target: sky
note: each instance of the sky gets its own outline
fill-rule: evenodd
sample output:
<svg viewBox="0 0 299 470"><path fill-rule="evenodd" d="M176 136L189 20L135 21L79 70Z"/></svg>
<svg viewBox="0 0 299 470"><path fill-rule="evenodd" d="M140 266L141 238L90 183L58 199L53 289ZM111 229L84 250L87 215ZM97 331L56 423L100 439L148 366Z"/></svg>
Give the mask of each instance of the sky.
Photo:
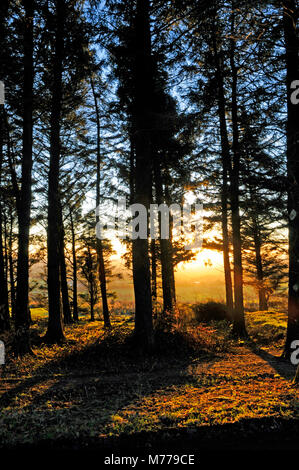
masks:
<svg viewBox="0 0 299 470"><path fill-rule="evenodd" d="M191 261L179 264L175 272L177 301L182 302L195 302L205 300L213 297L214 300L223 301L225 298L224 281L223 264L223 254L214 250L202 249L197 252L196 260ZM125 253L125 248L118 239L113 239L113 246L116 253L111 259L113 261L114 271L119 272L123 275L123 279L119 280L113 280L110 284L110 290L117 292L117 300L121 302L132 302L134 298L133 293L133 284L130 271L125 267L124 262L120 256Z"/></svg>

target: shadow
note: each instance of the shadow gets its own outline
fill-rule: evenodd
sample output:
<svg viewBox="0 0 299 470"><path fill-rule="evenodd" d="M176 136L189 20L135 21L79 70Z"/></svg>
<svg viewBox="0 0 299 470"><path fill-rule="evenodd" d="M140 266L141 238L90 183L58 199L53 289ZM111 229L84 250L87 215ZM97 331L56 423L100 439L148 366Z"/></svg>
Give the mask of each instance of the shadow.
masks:
<svg viewBox="0 0 299 470"><path fill-rule="evenodd" d="M287 361L280 356L276 356L261 348L251 339L251 340L246 343L250 348L252 352L258 356L266 362L281 376L288 380L293 380L295 375L296 370L296 366L292 365L291 362Z"/></svg>
<svg viewBox="0 0 299 470"><path fill-rule="evenodd" d="M175 345L167 344L170 349L169 355L162 351L150 356L138 356L130 344L119 342L119 338L108 334L102 341L98 341L79 351L73 351L66 357L51 360L35 370L33 377L14 379L2 377L2 388L5 383L18 383L0 395L0 408L6 407L14 404L19 395L29 395L29 403L22 407L22 411L31 412L37 404L40 408L48 401L56 397L58 401L68 401L68 411L75 410L81 406L70 402L77 399L83 401L82 406L89 401L96 400L99 406L105 408L108 401L110 407L108 421L111 416L122 408L143 398L161 389L166 390L174 386L181 386L194 382L193 374L189 366L196 360L201 360L201 357L186 351L175 354ZM218 360L214 355L208 355L205 351L202 355L202 361L206 362ZM51 410L43 409L44 416L49 419L55 416L55 408ZM36 388L32 393L32 387Z"/></svg>
<svg viewBox="0 0 299 470"><path fill-rule="evenodd" d="M197 387L208 386L197 381L198 377L193 374L191 365L196 361L210 364L222 359L215 354L207 355L206 351L196 356L188 353L174 355L175 345L168 344L171 351L170 355L160 354L140 357L116 336L108 335L104 339L79 351L75 351L64 357L50 361L36 370L33 377L28 377L2 394L0 401L2 407L12 405L17 397L22 394L31 394L30 401L22 409L28 417L37 404L42 415L41 427L47 428L58 423L64 413L70 426L76 426L76 417L84 415L85 423L90 418L95 419L100 431L107 424L111 424L111 418L120 410L162 390L166 393L174 387L193 384ZM147 455L160 453L193 454L203 464L205 452L212 462L216 452L232 453L236 457L236 448L241 452L264 451L268 449L272 451L297 449L298 420L285 420L278 418L255 418L243 419L231 424L190 426L183 428L170 426L167 421L158 431L124 432L118 436L92 437L88 432L76 438L41 439L35 443L15 445L10 448L0 444L1 451L22 452L35 455L39 452L57 456L57 452L84 458L93 454L99 458L103 458L114 453L118 455L142 455L146 459ZM258 347L253 341L250 345L253 352L267 362L281 375L288 379L294 376L294 367ZM60 403L67 402L66 408L60 407L55 408L55 399ZM46 405L49 400L53 400L54 406L49 410ZM32 387L41 387L39 390L31 391Z"/></svg>

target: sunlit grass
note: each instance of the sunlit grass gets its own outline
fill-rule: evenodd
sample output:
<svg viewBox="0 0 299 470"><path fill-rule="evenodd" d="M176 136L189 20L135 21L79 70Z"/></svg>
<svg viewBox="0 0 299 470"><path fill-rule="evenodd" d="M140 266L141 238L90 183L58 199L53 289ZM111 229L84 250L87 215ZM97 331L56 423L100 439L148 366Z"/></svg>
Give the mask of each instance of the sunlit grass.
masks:
<svg viewBox="0 0 299 470"><path fill-rule="evenodd" d="M270 417L297 418L299 413L299 401L298 390L291 382L293 372L287 364L283 375L276 369L274 363L268 362L259 355L258 347L267 351L272 348L277 356L281 349L286 327L286 315L274 312L255 312L246 314L246 322L253 343L236 342L231 336L231 325L226 321L202 323L196 323L191 304L179 305L171 324L160 340L166 342L165 348L159 347L159 356L141 358L125 349L134 325L132 315L119 313L113 315L113 332L104 331L102 320L91 322L86 318L74 325L65 325L66 343L60 346L33 346L34 356L17 359L10 356L2 377L1 391L2 399L0 422L0 442L8 444L29 443L44 439L85 439L148 431L158 432L168 429L187 429L216 424L232 423L244 419ZM33 309L32 314L33 322L32 329L41 334L46 329L46 314L44 309ZM168 341L173 341L171 355L167 355ZM184 351L175 349L176 345L184 345Z"/></svg>

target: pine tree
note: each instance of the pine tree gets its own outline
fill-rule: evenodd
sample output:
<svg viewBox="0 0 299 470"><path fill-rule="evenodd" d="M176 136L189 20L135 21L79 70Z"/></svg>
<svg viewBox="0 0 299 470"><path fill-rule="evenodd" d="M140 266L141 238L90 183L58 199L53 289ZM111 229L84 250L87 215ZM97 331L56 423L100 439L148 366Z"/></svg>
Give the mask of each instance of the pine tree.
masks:
<svg viewBox="0 0 299 470"><path fill-rule="evenodd" d="M33 111L33 33L34 4L34 0L24 0L23 3L25 15L24 20L24 27L23 84L23 144L22 167L21 187L17 205L18 215L18 250L17 273L16 307L15 322L15 354L20 355L31 352L29 336L28 298L29 290L29 263L28 259L29 245L30 214L31 210L32 170L33 156L32 158L33 123L32 119Z"/></svg>
<svg viewBox="0 0 299 470"><path fill-rule="evenodd" d="M289 357L291 350L290 348L292 341L299 338L299 247L297 242L299 234L299 219L298 215L299 205L299 193L297 181L299 177L298 168L299 142L298 119L299 121L299 105L295 103L292 97L293 90L292 85L298 79L299 73L298 56L299 52L298 47L298 33L297 29L298 11L295 0L287 0L282 2L285 46L286 69L287 73L286 77L287 97L287 123L286 127L287 135L287 160L288 182L288 204L289 226L289 283L288 306L288 321L287 334L284 353L284 357Z"/></svg>

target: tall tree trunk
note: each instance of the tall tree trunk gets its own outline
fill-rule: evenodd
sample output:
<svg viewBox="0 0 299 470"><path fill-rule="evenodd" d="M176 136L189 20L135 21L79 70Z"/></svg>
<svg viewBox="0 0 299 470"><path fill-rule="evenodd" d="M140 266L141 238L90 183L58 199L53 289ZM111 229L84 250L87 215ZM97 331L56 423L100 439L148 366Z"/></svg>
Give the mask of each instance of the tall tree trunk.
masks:
<svg viewBox="0 0 299 470"><path fill-rule="evenodd" d="M0 104L0 332L10 329L8 296L7 277L5 270L5 266L3 246L3 234L2 207L3 207L1 182L2 180L3 148L4 144L5 125L4 106ZM6 35L4 23L7 17L8 7L9 5L7 0L5 0L1 3L0 10L0 43L5 45L5 37ZM2 62L2 52L5 53L2 46L2 50L0 53L0 62Z"/></svg>
<svg viewBox="0 0 299 470"><path fill-rule="evenodd" d="M15 326L15 341L14 350L16 355L22 355L31 351L29 333L29 326L30 320L28 314L29 276L29 236L30 224L32 173L32 142L33 122L32 118L33 108L33 32L34 0L23 0L23 4L25 12L24 37L24 59L23 98L23 147L22 166L21 189L17 207L18 215L18 248L17 271L16 305Z"/></svg>
<svg viewBox="0 0 299 470"><path fill-rule="evenodd" d="M226 118L226 104L224 88L224 82L222 68L222 52L217 45L215 24L213 27L213 44L216 73L216 78L218 93L218 108L219 124L221 143L222 178L221 199L221 215L222 229L223 251L224 275L225 279L226 303L228 310L231 316L233 315L233 293L230 260L230 250L228 226L228 202L229 196L228 177L231 173L231 158L227 127ZM214 12L215 18L216 20L216 12Z"/></svg>
<svg viewBox="0 0 299 470"><path fill-rule="evenodd" d="M60 243L60 269L61 285L62 307L63 314L64 324L68 324L72 323L72 318L70 305L69 300L69 296L67 278L67 273L65 255L65 242L64 238L65 236L63 222L62 212L62 208L60 208L60 221L61 227L60 238L61 236Z"/></svg>
<svg viewBox="0 0 299 470"><path fill-rule="evenodd" d="M296 27L298 19L298 10L295 0L286 0L282 2L283 10L283 17L286 57L287 78L286 82L287 88L287 156L288 188L289 239L289 280L288 303L288 318L287 333L284 351L284 357L289 358L291 351L290 347L293 340L299 340L299 129L298 125L299 121L299 104L295 104L292 100L291 96L293 91L291 87L292 82L299 79L299 72L298 57L299 49L297 28Z"/></svg>
<svg viewBox="0 0 299 470"><path fill-rule="evenodd" d="M251 214L252 226L252 232L254 244L255 257L256 277L257 282L258 286L259 308L260 311L264 311L268 310L268 304L266 296L266 290L264 284L264 272L262 256L262 244L259 223L257 216L254 212ZM254 208L256 200L256 196L254 193L254 188L251 186L249 186L250 196L250 200ZM247 171L250 171L249 167Z"/></svg>
<svg viewBox="0 0 299 470"><path fill-rule="evenodd" d="M230 181L230 195L232 218L233 255L234 263L234 299L235 301L233 319L233 334L238 337L247 337L245 322L243 292L243 279L242 256L241 234L239 206L239 176L240 160L239 137L238 115L237 92L237 68L235 64L235 53L236 49L235 42L235 22L234 11L235 5L233 0L232 5L233 10L232 14L231 33L230 61L232 81L231 111L232 117L232 125L233 141L232 145L233 157L233 163Z"/></svg>
<svg viewBox="0 0 299 470"><path fill-rule="evenodd" d="M10 328L9 303L8 302L8 292L7 279L5 269L5 265L3 252L2 233L2 215L1 213L2 209L0 203L0 332L11 329Z"/></svg>
<svg viewBox="0 0 299 470"><path fill-rule="evenodd" d="M130 200L130 204L133 204L135 199L135 166L136 158L135 153L134 140L132 134L132 130L130 133L130 144L129 163L129 167L130 171L129 178Z"/></svg>
<svg viewBox="0 0 299 470"><path fill-rule="evenodd" d="M73 320L77 323L79 319L78 317L78 313L77 282L77 262L76 247L76 243L74 227L73 216L71 210L70 213L71 230L72 244L72 253L73 275L73 301L72 299L73 307Z"/></svg>
<svg viewBox="0 0 299 470"><path fill-rule="evenodd" d="M161 236L161 214L159 211L159 238L161 257L162 282L163 304L163 308L164 312L172 312L175 302L174 294L173 289L173 277L172 254L172 249L170 239L163 239ZM156 199L158 206L164 203L163 187L162 182L161 167L158 160L158 156L154 160L154 175L156 194Z"/></svg>
<svg viewBox="0 0 299 470"><path fill-rule="evenodd" d="M8 281L8 237L7 220L7 216L4 210L3 213L3 238L4 256L5 276ZM1 184L1 180L0 182Z"/></svg>
<svg viewBox="0 0 299 470"><path fill-rule="evenodd" d="M10 326L9 309L8 298L7 275L6 275L4 254L3 239L3 232L2 209L2 191L1 189L0 198L0 331L10 330ZM3 139L4 121L3 114L1 111L0 118L0 190L1 188L2 175L3 153Z"/></svg>
<svg viewBox="0 0 299 470"><path fill-rule="evenodd" d="M49 343L61 343L64 339L60 302L60 263L59 248L61 237L60 208L59 181L60 151L60 131L61 125L62 91L63 56L64 42L64 0L56 0L56 27L54 49L53 68L52 101L50 121L50 165L48 179L48 235L47 240L48 262L48 293L49 313L48 328L45 337L45 341Z"/></svg>
<svg viewBox="0 0 299 470"><path fill-rule="evenodd" d="M107 288L106 273L104 257L103 243L101 239L97 238L97 245L96 247L97 251L98 273L99 277L101 294L102 302L102 307L104 323L104 328L110 328L111 326L107 295ZM101 184L101 160L100 137L100 114L97 97L92 77L91 78L91 86L94 100L96 115L97 137L97 161L96 184L96 207L99 208L101 201L100 182ZM98 210L97 208L96 222L97 224L99 220Z"/></svg>
<svg viewBox="0 0 299 470"><path fill-rule="evenodd" d="M88 252L88 260L87 264L88 264L87 270L88 274L88 281L90 300L90 320L93 321L95 320L94 314L95 296L95 287L94 289L95 283L95 279L93 275L93 266L92 257L90 249L90 248L89 244L87 248Z"/></svg>
<svg viewBox="0 0 299 470"><path fill-rule="evenodd" d="M13 217L11 214L10 221L9 243L9 269L10 291L11 313L11 314L13 321L15 318L15 306L16 302L15 293L15 284L14 273L13 252Z"/></svg>
<svg viewBox="0 0 299 470"><path fill-rule="evenodd" d="M152 296L152 300L155 314L156 314L157 294L157 259L156 246L156 242L154 238L153 240L152 238L150 247L151 255L151 278Z"/></svg>
<svg viewBox="0 0 299 470"><path fill-rule="evenodd" d="M149 18L149 0L137 0L137 9L135 21L136 28L135 45L135 62L134 85L135 91L133 124L134 146L136 158L135 169L135 193L134 202L141 204L148 210L151 202L151 140L150 136L151 128L151 99L153 87L152 72L151 41L151 36ZM152 350L154 342L152 316L151 279L150 269L148 239L137 238L132 244L133 276L135 300L135 336L141 347L147 350Z"/></svg>
<svg viewBox="0 0 299 470"><path fill-rule="evenodd" d="M176 297L175 276L174 271L173 248L173 218L172 214L170 214L169 221L169 236L168 253L168 257L170 276L172 303L173 307L175 306L176 302ZM168 183L166 181L165 186L165 198L166 204L170 207L172 201L171 200ZM166 168L166 177L169 182L170 179L169 170L167 166Z"/></svg>
<svg viewBox="0 0 299 470"><path fill-rule="evenodd" d="M264 285L264 274L262 258L261 251L261 242L258 227L256 221L253 222L254 231L253 235L254 239L255 254L256 276L258 283L259 306L259 310L262 311L268 310L268 306L266 296L266 291Z"/></svg>
<svg viewBox="0 0 299 470"><path fill-rule="evenodd" d="M92 287L91 286L90 299L90 320L93 321L95 320L94 313L94 300Z"/></svg>
<svg viewBox="0 0 299 470"><path fill-rule="evenodd" d="M266 295L266 289L264 285L264 272L262 254L262 244L260 228L258 217L255 209L257 201L257 195L255 192L255 188L249 183L250 202L253 208L251 212L250 218L252 223L252 233L254 244L255 258L256 276L258 293L259 301L259 310L264 311L268 310L268 303ZM250 173L250 165L247 164L247 172Z"/></svg>

